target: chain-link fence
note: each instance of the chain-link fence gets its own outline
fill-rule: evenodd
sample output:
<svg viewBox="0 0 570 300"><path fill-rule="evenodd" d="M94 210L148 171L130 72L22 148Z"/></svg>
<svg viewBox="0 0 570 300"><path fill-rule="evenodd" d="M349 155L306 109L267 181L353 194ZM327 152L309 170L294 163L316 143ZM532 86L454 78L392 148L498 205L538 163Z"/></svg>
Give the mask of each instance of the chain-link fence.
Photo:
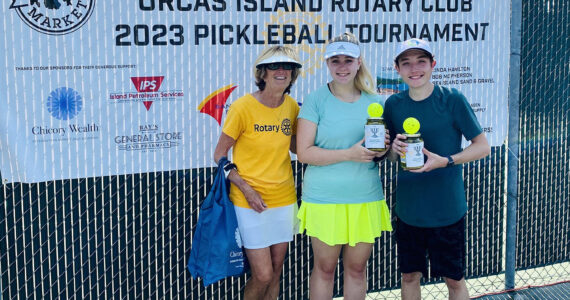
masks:
<svg viewBox="0 0 570 300"><path fill-rule="evenodd" d="M1 296L6 299L55 298L121 298L136 299L173 298L196 299L240 299L245 277L223 280L207 288L189 276L186 265L199 206L210 188L213 176L211 168L60 181L34 184L7 184L1 186L0 205L0 256ZM570 279L570 245L569 130L569 17L570 7L566 0L523 2L521 73L519 185L516 254L516 286L548 283ZM506 172L508 150L506 146L494 147L489 158L463 166L470 211L467 217L467 265L466 276L471 294L475 295L504 289L505 256ZM399 298L400 277L393 234L386 234L376 241L368 267L369 299ZM280 299L307 299L312 255L308 239L300 234L291 245L285 261ZM388 203L392 208L396 168L385 161L381 167ZM440 280L424 281L424 296L437 299L446 298L447 290ZM334 291L335 295L342 295L342 262L338 268ZM299 194L303 171L301 164L293 163Z"/></svg>
<svg viewBox="0 0 570 300"><path fill-rule="evenodd" d="M570 45L570 6L568 1L523 1L521 73L520 130L519 191L516 252L517 286L533 285L570 279L570 268L568 264L556 264L570 261L570 189L569 185L570 165L570 153L568 140L570 123L570 88L569 84L570 70L570 53L568 49Z"/></svg>

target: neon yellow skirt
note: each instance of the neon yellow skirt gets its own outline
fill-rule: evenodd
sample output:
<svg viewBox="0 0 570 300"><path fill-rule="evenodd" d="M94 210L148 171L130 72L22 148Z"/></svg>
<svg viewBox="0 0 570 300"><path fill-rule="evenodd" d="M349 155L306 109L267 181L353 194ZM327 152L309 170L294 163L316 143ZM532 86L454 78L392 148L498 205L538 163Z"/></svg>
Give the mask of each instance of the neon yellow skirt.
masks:
<svg viewBox="0 0 570 300"><path fill-rule="evenodd" d="M392 231L391 219L389 210L385 200L380 201L352 204L320 204L310 203L303 201L297 215L300 220L299 229L299 233L306 231L306 235L317 238L328 245L348 244L352 247L361 242L368 243L374 243L376 237L380 237L383 231Z"/></svg>

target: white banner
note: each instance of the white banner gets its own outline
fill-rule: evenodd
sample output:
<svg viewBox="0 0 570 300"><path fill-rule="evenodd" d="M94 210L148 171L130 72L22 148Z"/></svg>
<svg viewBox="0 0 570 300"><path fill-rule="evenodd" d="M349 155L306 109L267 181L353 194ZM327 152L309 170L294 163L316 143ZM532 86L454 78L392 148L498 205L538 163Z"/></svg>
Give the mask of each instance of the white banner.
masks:
<svg viewBox="0 0 570 300"><path fill-rule="evenodd" d="M303 74L292 89L292 96L302 104L303 96L330 80L322 55L326 39L350 30L359 37L365 60L377 77L379 90L385 97L404 88L393 68L393 58L398 42L413 37L429 40L436 56L437 65L432 78L434 83L457 88L467 96L492 145L503 145L507 130L507 103L510 23L510 0L409 0L401 1L367 0L135 0L125 1L76 0L5 0L1 10L4 30L0 34L5 47L0 47L0 94L0 176L4 182L31 182L207 167L214 165L213 152L228 105L243 94L254 91L253 62L260 51L269 44L288 44L298 49L303 62Z"/></svg>

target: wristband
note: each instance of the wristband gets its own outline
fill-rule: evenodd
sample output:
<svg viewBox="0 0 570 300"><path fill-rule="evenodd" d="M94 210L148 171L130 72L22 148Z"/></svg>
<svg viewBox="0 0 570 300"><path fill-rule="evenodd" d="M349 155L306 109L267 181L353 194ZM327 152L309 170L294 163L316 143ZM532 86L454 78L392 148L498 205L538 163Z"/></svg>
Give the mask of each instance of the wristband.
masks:
<svg viewBox="0 0 570 300"><path fill-rule="evenodd" d="M227 178L229 175L230 174L231 170L235 169L237 172L237 166L235 164L228 161L224 166L223 168L225 177Z"/></svg>
<svg viewBox="0 0 570 300"><path fill-rule="evenodd" d="M455 165L455 163L452 157L451 156L447 156L448 163L447 163L446 167L451 167Z"/></svg>

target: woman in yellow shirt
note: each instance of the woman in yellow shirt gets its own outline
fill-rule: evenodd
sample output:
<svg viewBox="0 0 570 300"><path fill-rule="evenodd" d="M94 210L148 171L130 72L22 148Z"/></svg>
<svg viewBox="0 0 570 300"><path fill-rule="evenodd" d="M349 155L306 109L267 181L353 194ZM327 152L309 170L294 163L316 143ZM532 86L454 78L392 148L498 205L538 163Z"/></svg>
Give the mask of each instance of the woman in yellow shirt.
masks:
<svg viewBox="0 0 570 300"><path fill-rule="evenodd" d="M244 299L276 299L279 294L279 281L288 244L298 230L296 216L298 208L289 150L295 153L296 124L299 107L296 101L288 95L293 84L300 73L301 64L294 50L286 46L273 46L262 51L255 63L254 74L258 90L247 94L232 103L227 115L214 155L216 161L226 155L232 146L233 162L236 167L231 170L227 177L231 181L230 198L234 204L242 241L251 269L251 278L245 285Z"/></svg>

